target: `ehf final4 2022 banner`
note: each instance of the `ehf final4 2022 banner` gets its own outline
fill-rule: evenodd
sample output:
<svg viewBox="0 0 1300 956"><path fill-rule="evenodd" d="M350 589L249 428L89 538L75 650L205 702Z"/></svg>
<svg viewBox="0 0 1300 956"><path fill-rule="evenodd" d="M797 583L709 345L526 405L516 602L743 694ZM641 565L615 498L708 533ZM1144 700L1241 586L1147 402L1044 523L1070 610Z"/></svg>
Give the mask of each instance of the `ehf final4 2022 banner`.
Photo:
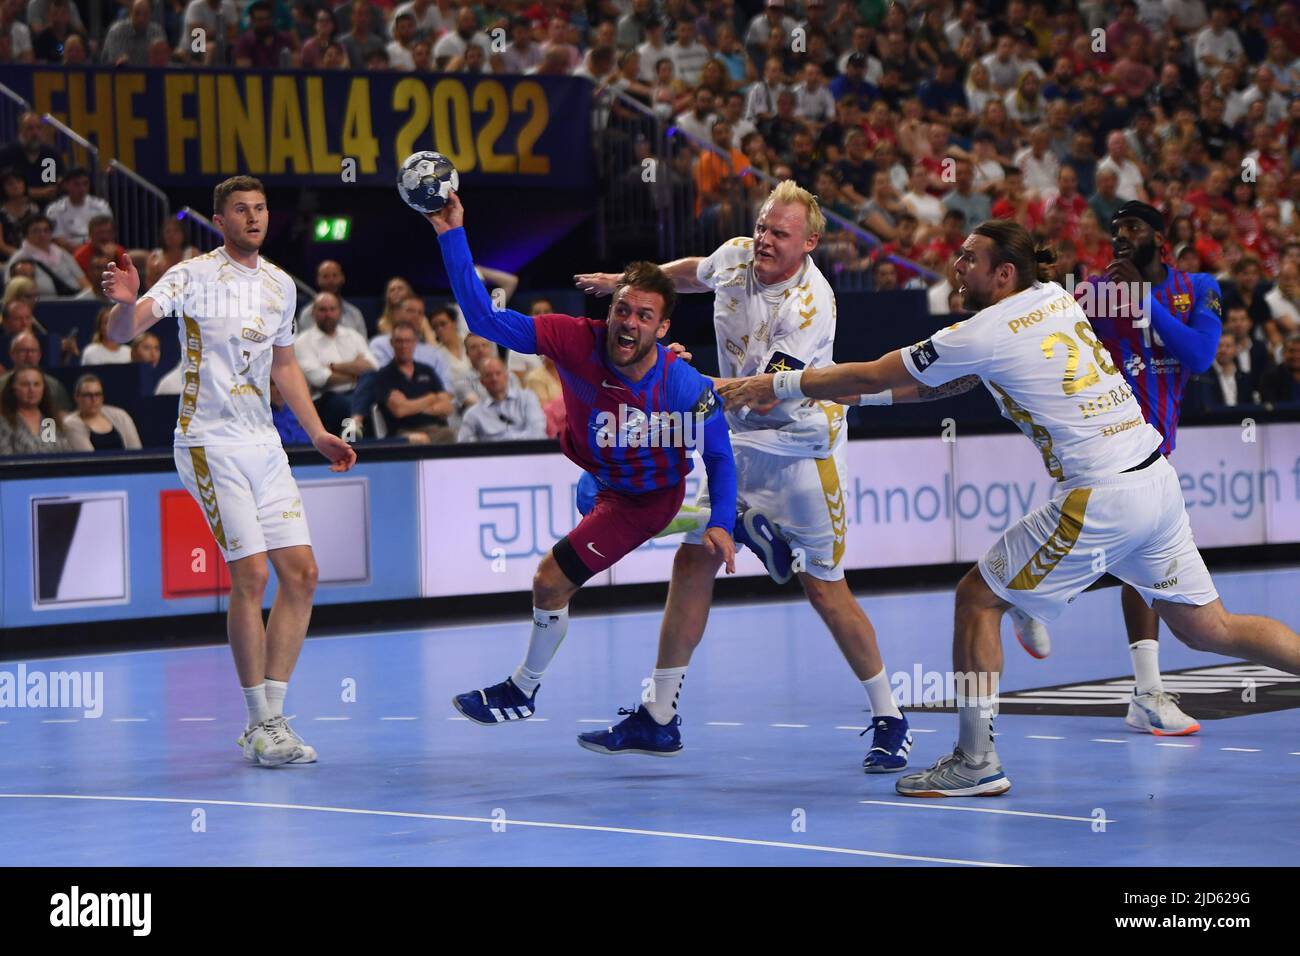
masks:
<svg viewBox="0 0 1300 956"><path fill-rule="evenodd" d="M455 74L363 73L344 71L176 71L164 69L50 68L8 65L0 68L0 82L26 99L37 113L50 114L93 142L103 164L114 158L159 186L202 185L236 174L253 174L271 185L394 185L399 164L414 151L432 148L450 159L466 183L579 189L591 185L594 170L590 147L591 84L581 78Z"/></svg>

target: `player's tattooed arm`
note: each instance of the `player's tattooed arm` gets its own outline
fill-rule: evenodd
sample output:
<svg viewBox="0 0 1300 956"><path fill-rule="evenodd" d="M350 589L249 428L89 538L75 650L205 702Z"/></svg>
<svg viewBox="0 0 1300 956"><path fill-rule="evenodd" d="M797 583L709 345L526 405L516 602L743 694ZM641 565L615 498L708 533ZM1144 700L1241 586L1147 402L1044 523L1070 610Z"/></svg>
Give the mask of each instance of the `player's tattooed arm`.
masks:
<svg viewBox="0 0 1300 956"><path fill-rule="evenodd" d="M918 382L913 385L893 389L893 403L914 403L936 401L970 391L981 383L979 375L968 375L938 386L931 386Z"/></svg>

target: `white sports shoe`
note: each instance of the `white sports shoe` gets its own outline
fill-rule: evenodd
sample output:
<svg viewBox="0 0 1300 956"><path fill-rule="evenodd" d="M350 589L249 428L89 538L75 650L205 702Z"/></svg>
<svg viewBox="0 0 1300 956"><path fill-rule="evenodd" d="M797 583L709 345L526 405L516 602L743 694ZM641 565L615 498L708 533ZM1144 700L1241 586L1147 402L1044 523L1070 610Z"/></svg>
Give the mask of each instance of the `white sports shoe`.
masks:
<svg viewBox="0 0 1300 956"><path fill-rule="evenodd" d="M305 746L291 729L283 716L278 714L246 729L237 742L242 747L245 758L256 765L267 766L278 766L292 762L302 762L306 752ZM310 755L315 759L314 748Z"/></svg>
<svg viewBox="0 0 1300 956"><path fill-rule="evenodd" d="M1200 723L1183 712L1178 705L1178 694L1161 691L1153 694L1134 694L1130 701L1125 723L1134 729L1160 736L1180 736L1193 734L1200 730Z"/></svg>
<svg viewBox="0 0 1300 956"><path fill-rule="evenodd" d="M1051 649L1050 636L1044 624L1031 617L1019 608L1013 607L1009 611L1016 637L1026 652L1036 659L1043 659L1050 655Z"/></svg>

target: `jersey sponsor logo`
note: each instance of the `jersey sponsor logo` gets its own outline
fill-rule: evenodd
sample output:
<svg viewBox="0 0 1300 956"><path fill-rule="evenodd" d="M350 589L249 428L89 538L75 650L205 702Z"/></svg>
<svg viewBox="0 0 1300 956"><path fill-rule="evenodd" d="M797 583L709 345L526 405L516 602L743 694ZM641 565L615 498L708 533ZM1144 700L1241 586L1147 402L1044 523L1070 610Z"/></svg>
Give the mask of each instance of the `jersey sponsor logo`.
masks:
<svg viewBox="0 0 1300 956"><path fill-rule="evenodd" d="M241 337L255 343L260 343L266 341L267 335L254 329L244 328L241 333Z"/></svg>
<svg viewBox="0 0 1300 956"><path fill-rule="evenodd" d="M918 370L924 370L938 361L938 353L932 338L914 345L910 347L909 353Z"/></svg>
<svg viewBox="0 0 1300 956"><path fill-rule="evenodd" d="M728 338L725 342L725 347L727 351L737 358L738 361L743 361L745 353L741 347Z"/></svg>
<svg viewBox="0 0 1300 956"><path fill-rule="evenodd" d="M1103 429L1101 433L1104 437L1109 437L1140 426L1145 423L1145 419L1140 415L1118 425L1108 426Z"/></svg>
<svg viewBox="0 0 1300 956"><path fill-rule="evenodd" d="M1171 296L1171 304L1172 308L1180 312L1186 312L1191 309L1192 303L1190 294L1184 293Z"/></svg>
<svg viewBox="0 0 1300 956"><path fill-rule="evenodd" d="M1252 664L1228 664L1161 672L1165 690L1181 694L1180 705L1199 720L1216 720L1300 708L1300 677L1265 666ZM1000 692L998 709L1000 714L1123 717L1126 713L1136 683L1132 675ZM941 710L954 711L953 701L946 700Z"/></svg>
<svg viewBox="0 0 1300 956"><path fill-rule="evenodd" d="M237 396L255 395L260 398L263 394L257 385L250 383L241 383L231 387L229 394L232 396Z"/></svg>
<svg viewBox="0 0 1300 956"><path fill-rule="evenodd" d="M1135 377L1139 374L1146 368L1146 364L1140 355L1133 354L1124 363L1125 372L1131 377Z"/></svg>
<svg viewBox="0 0 1300 956"><path fill-rule="evenodd" d="M798 370L806 367L806 363L788 354L778 350L771 357L764 371L768 373L773 373Z"/></svg>
<svg viewBox="0 0 1300 956"><path fill-rule="evenodd" d="M1034 326L1050 316L1074 308L1077 303L1072 295L1066 294L1055 298L1044 306L1012 320L1008 323L1009 330L1014 334L1021 330Z"/></svg>

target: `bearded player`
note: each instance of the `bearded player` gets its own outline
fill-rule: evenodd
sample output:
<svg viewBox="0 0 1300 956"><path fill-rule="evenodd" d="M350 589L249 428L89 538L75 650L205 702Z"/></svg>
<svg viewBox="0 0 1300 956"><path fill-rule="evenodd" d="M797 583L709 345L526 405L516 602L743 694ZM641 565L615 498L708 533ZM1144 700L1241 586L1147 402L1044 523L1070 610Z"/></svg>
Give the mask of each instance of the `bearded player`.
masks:
<svg viewBox="0 0 1300 956"><path fill-rule="evenodd" d="M700 531L704 551L734 574L735 466L725 418L711 382L659 342L667 333L676 296L671 280L651 263L632 263L618 279L606 320L551 314L530 317L508 309L497 310L475 272L465 233L463 205L454 191L445 209L427 217L436 230L450 284L472 331L516 352L549 356L560 372L567 422L560 440L564 455L595 478L599 488L588 514L541 561L533 582L533 624L526 656L510 677L499 683L456 696L452 704L469 719L484 726L526 719L534 715L539 685L567 632L570 599L584 583L663 530L678 515L701 430L709 493L714 503L707 527Z"/></svg>
<svg viewBox="0 0 1300 956"><path fill-rule="evenodd" d="M114 302L107 333L116 341L126 344L166 315L178 319L184 381L174 439L174 455L181 482L202 508L231 574L227 632L248 713L248 725L237 742L248 761L261 766L314 763L318 754L289 725L283 713L284 699L309 625L317 571L300 493L291 473L269 406L269 382L273 379L315 446L337 472L347 471L357 460L352 447L323 428L293 348L297 293L292 278L260 255L269 218L265 189L254 177L238 176L223 181L214 190L214 221L224 236L221 248L175 265L138 301L140 281L134 265L124 256L124 269L112 263L103 274L102 292ZM267 624L263 627L262 606L270 561L279 582Z"/></svg>
<svg viewBox="0 0 1300 956"><path fill-rule="evenodd" d="M738 473L738 502L765 514L801 560L795 566L807 599L825 623L867 695L872 711L873 744L862 765L866 773L896 772L904 769L913 738L893 697L872 624L846 584L843 566L847 523L844 408L838 402L797 400L783 402L761 414L727 413ZM811 258L826 224L816 197L789 180L779 183L760 208L753 236L730 239L707 257L681 258L662 267L680 292L713 293L719 367L724 378L782 369L831 365L836 323L834 292ZM579 735L579 745L596 753L670 755L682 750L678 704L688 664L705 631L719 561L696 533L688 533L676 554L660 637L657 663L642 704L616 726ZM618 277L608 274L580 274L574 281L583 290L608 295ZM719 506L711 487L697 504Z"/></svg>
<svg viewBox="0 0 1300 956"><path fill-rule="evenodd" d="M1008 418L1034 442L1057 485L1051 499L1009 528L957 585L952 670L963 678L957 686L958 740L954 750L924 772L906 775L895 786L900 794L913 797L996 796L1012 786L997 754L992 728L1002 664L1000 621L1013 605L1041 621L1051 621L1104 572L1094 564L1093 550L1103 548L1110 573L1136 587L1180 640L1193 648L1300 674L1300 635L1275 619L1227 612L1193 539L1177 473L1159 451L1165 438L1144 418L1130 386L1109 362L1109 354L1073 297L1039 270L1053 260L1049 251L1036 249L1028 232L1015 222L998 220L981 223L965 241L954 265L965 307L977 314L911 347L892 352L875 361L755 376L719 387L729 407L762 408L801 397L824 399L851 392L930 389L976 377L985 384Z"/></svg>
<svg viewBox="0 0 1300 956"><path fill-rule="evenodd" d="M1111 223L1114 258L1104 274L1092 277L1075 291L1076 298L1137 399L1145 419L1164 436L1159 452L1167 458L1174 448L1181 399L1190 375L1206 371L1213 361L1221 333L1220 286L1211 274L1178 271L1165 261L1164 215L1146 203L1131 200L1117 210ZM1163 690L1158 658L1159 617L1130 583L1122 585L1121 600L1136 682L1126 718L1128 726L1158 735L1189 735L1201 729L1199 723L1180 709L1176 696ZM1044 627L1016 628L1022 644L1033 657L1044 658L1050 651L1050 640Z"/></svg>

